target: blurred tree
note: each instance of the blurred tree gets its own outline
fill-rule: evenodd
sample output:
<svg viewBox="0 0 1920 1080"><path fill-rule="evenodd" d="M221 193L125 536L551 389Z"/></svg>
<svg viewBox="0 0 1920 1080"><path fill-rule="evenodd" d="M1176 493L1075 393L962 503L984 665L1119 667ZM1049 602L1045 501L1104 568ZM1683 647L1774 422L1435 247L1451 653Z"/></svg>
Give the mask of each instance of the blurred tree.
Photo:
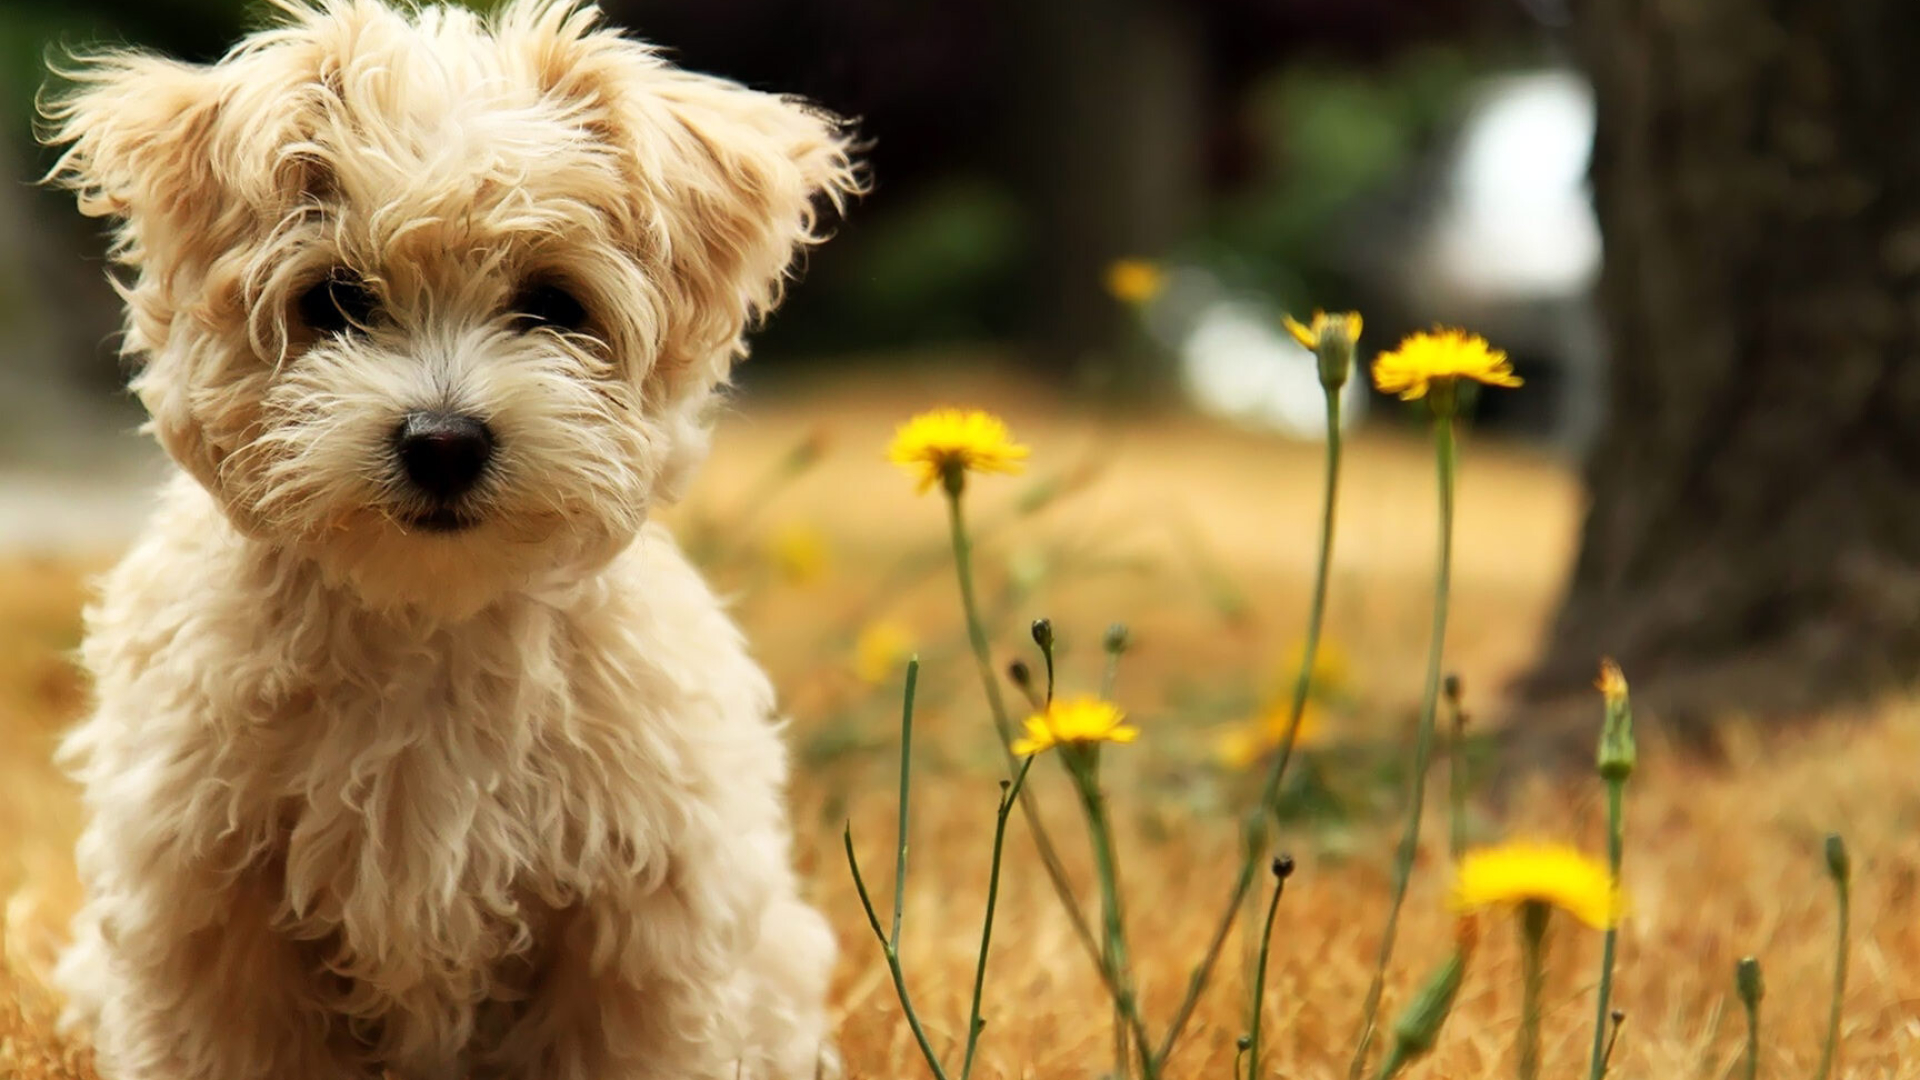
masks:
<svg viewBox="0 0 1920 1080"><path fill-rule="evenodd" d="M1602 653L1619 657L1641 699L1686 729L1733 711L1778 718L1908 685L1920 669L1920 178L1920 141L1911 137L1920 105L1920 69L1910 55L1920 36L1920 7L1907 0L1693 0L1672 4L1594 0L1577 8L1576 39L1595 86L1599 125L1592 173L1607 255L1601 294L1611 347L1610 421L1589 468L1592 500L1577 566L1547 654L1525 686L1536 703L1586 686Z"/></svg>
<svg viewBox="0 0 1920 1080"><path fill-rule="evenodd" d="M1102 291L1103 269L1115 259L1138 256L1164 258L1194 228L1201 208L1207 57L1201 22L1190 6L1158 0L1049 0L1014 5L1021 107L1017 122L1019 181L1033 210L1034 256L1028 268L1032 290L1049 301L1039 314L1034 341L1037 360L1103 396L1141 398L1164 388L1171 373L1141 346L1127 347L1124 326L1132 317Z"/></svg>

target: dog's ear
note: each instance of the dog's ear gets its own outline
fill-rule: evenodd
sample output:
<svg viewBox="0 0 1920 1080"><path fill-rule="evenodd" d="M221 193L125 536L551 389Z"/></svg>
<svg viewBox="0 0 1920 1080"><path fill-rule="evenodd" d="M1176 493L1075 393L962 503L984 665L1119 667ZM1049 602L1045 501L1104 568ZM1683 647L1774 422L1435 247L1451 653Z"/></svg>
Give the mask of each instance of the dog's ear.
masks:
<svg viewBox="0 0 1920 1080"><path fill-rule="evenodd" d="M136 271L154 262L165 266L174 244L201 236L221 204L219 171L213 144L221 105L212 69L136 52L112 52L76 57L55 66L55 76L67 85L41 97L42 141L65 149L46 180L74 191L83 214L119 220L114 255Z"/></svg>
<svg viewBox="0 0 1920 1080"><path fill-rule="evenodd" d="M641 166L654 177L650 197L666 210L659 224L670 270L667 285L679 294L668 315L665 377L687 377L710 384L724 381L729 364L741 351L741 333L777 305L798 251L823 239L819 217L822 209L842 210L846 196L861 189L861 178L852 161L843 122L799 101L750 90L732 82L663 68L629 107L638 110L632 139L646 157Z"/></svg>
<svg viewBox="0 0 1920 1080"><path fill-rule="evenodd" d="M801 101L673 67L650 47L599 24L597 13L567 0L525 0L507 7L501 22L502 37L517 41L549 96L569 104L587 136L611 147L620 161L631 244L653 270L661 308L657 360L648 380L672 399L724 382L731 362L743 352L742 333L777 304L798 250L823 239L821 214L863 190L862 176L852 157L847 123Z"/></svg>
<svg viewBox="0 0 1920 1080"><path fill-rule="evenodd" d="M64 87L40 98L41 140L65 149L45 181L74 190L82 213L115 221L111 256L136 276L117 285L127 305L127 325L120 351L141 364L133 385L152 416L154 433L177 461L211 487L218 463L187 403L187 378L177 373L154 373L153 364L166 354L170 329L182 314L176 284L204 278L209 255L235 225L231 199L222 196L225 178L215 143L222 108L213 70L138 52L112 52L73 57L54 68Z"/></svg>

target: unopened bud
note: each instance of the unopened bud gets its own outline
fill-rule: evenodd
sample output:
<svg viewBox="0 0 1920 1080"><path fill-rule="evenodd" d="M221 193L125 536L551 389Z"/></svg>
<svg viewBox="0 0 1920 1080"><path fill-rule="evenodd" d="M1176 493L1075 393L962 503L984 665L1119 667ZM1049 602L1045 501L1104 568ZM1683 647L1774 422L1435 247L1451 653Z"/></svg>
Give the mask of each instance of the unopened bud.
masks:
<svg viewBox="0 0 1920 1080"><path fill-rule="evenodd" d="M1849 852L1844 839L1839 833L1827 835L1825 842L1825 857L1829 875L1835 883L1843 887L1850 882L1851 865Z"/></svg>
<svg viewBox="0 0 1920 1080"><path fill-rule="evenodd" d="M1126 652L1130 644L1130 631L1126 624L1119 622L1114 622L1108 627L1103 638L1103 649L1110 654L1116 655Z"/></svg>
<svg viewBox="0 0 1920 1080"><path fill-rule="evenodd" d="M1054 634L1051 619L1043 617L1033 621L1031 625L1031 634L1034 641L1043 651L1051 651L1054 644Z"/></svg>
<svg viewBox="0 0 1920 1080"><path fill-rule="evenodd" d="M1627 682L1618 664L1610 659L1604 659L1596 686L1602 692L1605 705L1605 716L1597 754L1597 764L1600 775L1609 782L1624 782L1634 770L1637 759L1637 751L1632 729L1632 714Z"/></svg>
<svg viewBox="0 0 1920 1080"><path fill-rule="evenodd" d="M1740 998L1748 1009L1757 1009L1764 996L1765 990L1760 964L1756 957L1749 956L1739 959L1736 968L1736 985Z"/></svg>
<svg viewBox="0 0 1920 1080"><path fill-rule="evenodd" d="M1465 951L1456 949L1434 973L1396 1020L1392 1028L1393 1043L1378 1075L1384 1080L1431 1051L1452 1009L1464 979L1467 955Z"/></svg>
<svg viewBox="0 0 1920 1080"><path fill-rule="evenodd" d="M1283 853L1273 858L1270 869L1273 875L1278 879L1283 881L1291 877L1296 867L1295 859L1289 854Z"/></svg>

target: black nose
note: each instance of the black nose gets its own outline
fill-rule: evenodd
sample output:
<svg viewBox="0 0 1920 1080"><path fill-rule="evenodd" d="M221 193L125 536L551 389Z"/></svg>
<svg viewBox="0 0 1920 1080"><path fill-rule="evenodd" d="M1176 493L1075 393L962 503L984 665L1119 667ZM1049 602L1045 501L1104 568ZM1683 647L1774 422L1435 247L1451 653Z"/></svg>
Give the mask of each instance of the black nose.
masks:
<svg viewBox="0 0 1920 1080"><path fill-rule="evenodd" d="M409 413L396 431L395 451L409 480L422 491L440 499L453 499L471 489L483 474L492 455L494 444L492 432L485 423L473 417L421 411Z"/></svg>

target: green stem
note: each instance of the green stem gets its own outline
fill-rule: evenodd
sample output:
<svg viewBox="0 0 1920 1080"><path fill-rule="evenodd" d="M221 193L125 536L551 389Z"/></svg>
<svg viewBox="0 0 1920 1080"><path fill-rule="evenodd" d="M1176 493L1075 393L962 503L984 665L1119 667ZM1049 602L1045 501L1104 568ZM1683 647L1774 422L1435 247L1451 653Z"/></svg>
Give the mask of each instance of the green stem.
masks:
<svg viewBox="0 0 1920 1080"><path fill-rule="evenodd" d="M897 949L900 937L908 867L911 756L913 711L920 663L916 657L909 660L906 672L901 724L901 741L896 835L897 853L891 931L888 941Z"/></svg>
<svg viewBox="0 0 1920 1080"><path fill-rule="evenodd" d="M1610 1044L1609 1034L1612 990L1618 943L1618 928L1610 926L1604 936L1594 1034L1588 1080L1603 1080L1608 1067ZM1617 883L1621 878L1624 846L1623 802L1625 777L1607 779L1607 792L1609 831L1609 863L1612 880Z"/></svg>
<svg viewBox="0 0 1920 1080"><path fill-rule="evenodd" d="M1011 810L1025 782L1033 760L1030 756L1023 761L1011 784L1003 793L998 806L990 865L989 882L975 976L972 992L961 1080L968 1080L974 1064L979 1035L985 1026L981 1017L983 993L995 915L1003 859L1004 841Z"/></svg>
<svg viewBox="0 0 1920 1080"><path fill-rule="evenodd" d="M1519 1080L1538 1080L1540 1061L1539 1031L1542 1009L1542 995L1544 984L1544 957L1546 933L1552 908L1543 902L1527 900L1520 907L1521 940L1523 956L1523 987L1522 1020L1518 1035L1517 1059Z"/></svg>
<svg viewBox="0 0 1920 1080"><path fill-rule="evenodd" d="M1186 992L1155 1056L1157 1065L1164 1066L1198 1003L1247 897L1266 852L1266 836L1260 825L1271 811L1292 756L1309 694L1321 638L1329 586L1342 450L1340 390L1329 388L1326 392L1326 449L1320 534L1303 656L1293 689L1288 722L1274 761L1262 783L1257 803L1248 818L1243 857L1230 896L1215 924L1207 949L1190 976Z"/></svg>
<svg viewBox="0 0 1920 1080"><path fill-rule="evenodd" d="M1760 1048L1759 1043L1759 1003L1757 999L1751 999L1744 1002L1748 1024L1745 1048L1743 1077L1747 1080L1757 1080Z"/></svg>
<svg viewBox="0 0 1920 1080"><path fill-rule="evenodd" d="M1848 976L1850 921L1850 885L1845 879L1836 881L1838 905L1838 926L1834 966L1835 974L1826 1035L1820 1064L1815 1080L1828 1080L1836 1060L1838 1050L1844 992Z"/></svg>
<svg viewBox="0 0 1920 1080"><path fill-rule="evenodd" d="M849 823L842 834L849 867L853 877L857 893L874 935L880 942L896 992L911 1031L932 1074L938 1080L947 1080L947 1076L933 1048L910 998L896 946L887 937L863 879L855 853Z"/></svg>
<svg viewBox="0 0 1920 1080"><path fill-rule="evenodd" d="M1120 1006L1116 995L1112 1019L1114 1059L1116 1064L1115 1080L1128 1080L1131 1074L1127 1015ZM1116 692L1120 653L1118 649L1108 649L1106 653L1100 695L1103 700L1112 701ZM1110 968L1114 959L1109 951L1105 955ZM1048 651L1050 683L1051 685L1051 650Z"/></svg>
<svg viewBox="0 0 1920 1080"><path fill-rule="evenodd" d="M1436 409L1435 434L1440 513L1437 572L1426 680L1416 741L1405 829L1397 851L1391 901L1373 976L1365 999L1360 1037L1349 1070L1349 1080L1359 1080L1375 1031L1387 968L1391 961L1400 916L1418 847L1427 775L1432 750L1448 611L1454 507L1455 453L1450 388L1436 387L1433 392L1449 394L1444 407Z"/></svg>
<svg viewBox="0 0 1920 1080"><path fill-rule="evenodd" d="M970 643L1009 775L1016 773L1020 764L1011 747L1015 732L1002 696L985 629L976 598L972 570L972 547L966 530L959 486L950 482L946 487L951 540L958 583ZM1079 906L1066 871L1044 825L1031 791L1023 787L1017 800L1050 883L1084 948L1098 966L1104 966L1100 947Z"/></svg>
<svg viewBox="0 0 1920 1080"><path fill-rule="evenodd" d="M1457 863L1464 855L1467 847L1466 822L1467 786L1465 751L1466 714L1458 701L1451 701L1450 706L1451 715L1449 753L1450 857Z"/></svg>
<svg viewBox="0 0 1920 1080"><path fill-rule="evenodd" d="M1247 1080L1259 1080L1265 985L1269 963L1270 947L1277 908L1285 888L1285 877L1276 875L1274 889L1266 913L1259 947L1252 998L1248 1043L1249 1062Z"/></svg>
<svg viewBox="0 0 1920 1080"><path fill-rule="evenodd" d="M1109 958L1108 981L1116 1004L1137 1036L1145 1035L1131 976L1130 956L1126 940L1116 857L1105 800L1099 786L1096 759L1089 750L1089 761L1070 767L1087 818L1102 902L1105 955ZM1137 1038L1142 1080L1156 1080L1160 1069L1151 1052L1152 1044L1143 1037Z"/></svg>

